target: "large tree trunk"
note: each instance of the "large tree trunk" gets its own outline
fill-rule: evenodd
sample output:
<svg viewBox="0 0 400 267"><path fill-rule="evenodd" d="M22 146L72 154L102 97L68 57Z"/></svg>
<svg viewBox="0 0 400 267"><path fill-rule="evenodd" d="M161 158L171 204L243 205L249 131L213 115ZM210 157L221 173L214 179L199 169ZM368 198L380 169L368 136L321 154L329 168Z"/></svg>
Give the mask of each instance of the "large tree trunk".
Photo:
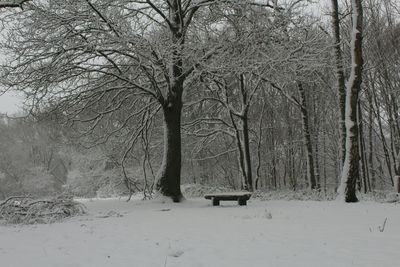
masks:
<svg viewBox="0 0 400 267"><path fill-rule="evenodd" d="M331 0L332 6L332 27L334 34L334 52L335 60L336 84L339 97L339 110L340 114L339 125L340 147L340 162L341 166L344 162L346 145L346 137L345 114L345 108L346 96L345 81L342 52L341 49L340 25L338 7L338 0Z"/></svg>
<svg viewBox="0 0 400 267"><path fill-rule="evenodd" d="M342 173L341 182L339 189L339 197L344 199L347 202L357 202L358 200L356 196L356 182L359 178L360 173L359 168L358 126L357 121L357 107L362 78L363 57L362 56L362 20L363 16L362 9L361 0L352 0L352 5L353 17L352 21L353 25L352 29L351 50L351 74L347 85L346 104L346 151L345 160Z"/></svg>
<svg viewBox="0 0 400 267"><path fill-rule="evenodd" d="M162 105L164 120L164 151L162 164L157 175L157 181L156 188L158 192L167 197L171 197L174 202L180 202L183 198L180 187L181 175L181 115L183 103L182 102L182 96L184 88L183 61L182 50L185 43L184 31L187 26L181 13L182 8L181 1L175 0L170 2L169 9L169 23L172 43L171 60L169 67L169 83L167 96L160 101Z"/></svg>
<svg viewBox="0 0 400 267"><path fill-rule="evenodd" d="M174 99L176 100L171 100L163 106L164 120L164 151L162 164L157 175L157 181L156 188L158 192L165 196L171 197L174 202L180 202L183 198L180 187L181 173L181 117L182 103L180 99Z"/></svg>

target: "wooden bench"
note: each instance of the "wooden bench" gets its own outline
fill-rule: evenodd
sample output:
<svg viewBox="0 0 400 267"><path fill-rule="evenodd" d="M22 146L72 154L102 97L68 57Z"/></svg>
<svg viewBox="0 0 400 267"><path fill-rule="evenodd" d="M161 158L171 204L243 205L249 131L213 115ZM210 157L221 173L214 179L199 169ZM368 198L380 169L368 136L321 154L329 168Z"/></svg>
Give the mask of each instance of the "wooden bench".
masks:
<svg viewBox="0 0 400 267"><path fill-rule="evenodd" d="M211 199L212 201L212 205L215 206L219 206L221 200L222 201L238 201L239 206L247 205L247 200L249 200L251 196L251 193L247 192L233 192L229 193L222 193L208 194L204 195L205 199Z"/></svg>

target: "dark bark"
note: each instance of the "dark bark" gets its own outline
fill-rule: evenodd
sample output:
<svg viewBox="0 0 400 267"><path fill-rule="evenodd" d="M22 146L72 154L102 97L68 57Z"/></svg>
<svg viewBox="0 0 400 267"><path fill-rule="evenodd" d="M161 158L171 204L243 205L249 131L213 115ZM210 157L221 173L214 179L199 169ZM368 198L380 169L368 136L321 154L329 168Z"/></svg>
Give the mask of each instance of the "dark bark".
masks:
<svg viewBox="0 0 400 267"><path fill-rule="evenodd" d="M244 153L242 145L241 137L240 136L240 132L239 128L238 128L234 118L234 114L230 111L229 112L230 118L235 131L236 143L238 151L238 163L241 171L242 177L241 185L241 189L245 189L247 190L246 186L247 182L247 175L245 165L244 157Z"/></svg>
<svg viewBox="0 0 400 267"><path fill-rule="evenodd" d="M246 92L245 78L244 74L240 74L240 87L242 102L242 110L241 114L240 119L242 123L243 131L243 144L244 160L244 164L246 172L245 189L253 192L253 184L252 167L250 149L249 129L248 122L249 100L247 90Z"/></svg>
<svg viewBox="0 0 400 267"><path fill-rule="evenodd" d="M400 122L399 109L397 104L395 100L395 97L392 92L391 97L391 105L393 108L394 120L393 118L394 136L394 150L395 156L394 161L395 175L398 176L400 175L400 157L399 159L400 153Z"/></svg>
<svg viewBox="0 0 400 267"><path fill-rule="evenodd" d="M369 129L368 133L369 141L369 153L368 158L369 168L370 180L370 184L369 186L371 191L375 189L375 183L376 185L375 176L374 165L373 156L374 152L373 139L373 103L371 95L367 91L369 107L368 121L369 121Z"/></svg>
<svg viewBox="0 0 400 267"><path fill-rule="evenodd" d="M358 111L359 131L359 139L360 157L361 161L362 179L362 183L364 191L364 193L367 193L369 189L368 186L368 179L369 181L368 174L367 161L366 159L365 146L363 130L363 118L361 106L360 101L358 104ZM361 190L361 187L358 189Z"/></svg>
<svg viewBox="0 0 400 267"><path fill-rule="evenodd" d="M257 158L256 177L254 187L255 190L259 189L261 180L261 146L263 134L263 129L262 124L264 117L265 106L265 102L263 102L262 109L259 121L258 129L259 137L258 135L257 146Z"/></svg>
<svg viewBox="0 0 400 267"><path fill-rule="evenodd" d="M312 143L310 131L309 116L307 107L307 103L305 91L303 87L302 83L298 82L297 87L299 92L301 105L300 107L302 116L303 134L305 144L307 161L307 175L310 189L317 189L317 184L315 174L314 165L314 161Z"/></svg>
<svg viewBox="0 0 400 267"><path fill-rule="evenodd" d="M183 197L180 189L181 171L181 117L182 103L180 98L174 100L170 100L163 106L164 120L164 147L163 160L157 178L156 190L165 196L171 197L174 202L180 202Z"/></svg>
<svg viewBox="0 0 400 267"><path fill-rule="evenodd" d="M327 190L327 175L326 152L326 134L324 131L323 136L323 167L324 165L323 170L324 186L324 192L326 196Z"/></svg>
<svg viewBox="0 0 400 267"><path fill-rule="evenodd" d="M349 157L350 162L348 172L346 185L345 192L345 201L348 202L358 202L358 199L356 195L356 183L359 178L360 173L359 172L359 158L358 139L358 135L354 135L356 136L348 137L351 141L350 151L346 154L350 156ZM354 129L358 127L355 126L349 131L353 134L359 130Z"/></svg>
<svg viewBox="0 0 400 267"><path fill-rule="evenodd" d="M253 184L251 160L250 147L249 133L248 120L247 112L246 111L242 118L243 128L243 137L244 155L246 174L246 190L253 191Z"/></svg>
<svg viewBox="0 0 400 267"><path fill-rule="evenodd" d="M287 133L287 137L291 142L288 143L287 151L286 153L288 167L289 183L291 189L295 191L297 187L297 175L295 171L295 155L294 142L291 141L295 139L293 132L292 125L293 121L291 118L291 109L289 105L285 110L286 110L285 115L285 119L287 123L288 127ZM289 103L286 103L287 106Z"/></svg>
<svg viewBox="0 0 400 267"><path fill-rule="evenodd" d="M359 178L360 174L359 167L359 149L358 142L359 132L357 121L357 107L362 80L363 57L362 54L362 32L363 14L361 0L352 0L353 20L351 47L351 73L348 85L346 99L346 155L343 169L341 185L341 194L343 194L345 202L357 202L358 200L356 194L356 182Z"/></svg>
<svg viewBox="0 0 400 267"><path fill-rule="evenodd" d="M317 107L316 100L314 97L313 102L313 113L314 117L313 130L313 136L315 151L315 157L314 155L315 163L315 174L317 186L317 190L321 188L320 169L320 165L319 158L320 160L319 143L319 134L318 136L319 130L319 125L317 113Z"/></svg>
<svg viewBox="0 0 400 267"><path fill-rule="evenodd" d="M269 150L271 154L271 167L270 171L271 177L270 183L273 187L275 189L279 188L278 187L277 179L276 160L276 155L275 136L275 127L274 129L273 124L275 121L275 113L273 109L272 107L270 110L270 122L271 120L270 135L269 142L270 146Z"/></svg>
<svg viewBox="0 0 400 267"><path fill-rule="evenodd" d="M181 1L170 1L169 10L169 28L171 35L172 47L171 56L173 57L169 66L168 91L166 97L160 96L160 102L162 106L164 118L164 151L162 164L158 173L156 188L158 192L167 197L171 197L174 202L180 202L183 198L180 187L181 175L181 128L182 98L182 94L184 90L184 81L186 77L183 72L183 59L182 50L185 43L185 35L190 19L184 17L182 10L182 5Z"/></svg>
<svg viewBox="0 0 400 267"><path fill-rule="evenodd" d="M340 24L338 8L338 0L331 0L332 6L332 27L334 34L334 45L335 66L336 78L336 85L338 93L339 99L339 108L340 114L339 125L340 147L340 161L342 165L344 163L346 144L346 137L345 114L345 108L346 96L345 81L342 51L340 45L341 45L340 28Z"/></svg>

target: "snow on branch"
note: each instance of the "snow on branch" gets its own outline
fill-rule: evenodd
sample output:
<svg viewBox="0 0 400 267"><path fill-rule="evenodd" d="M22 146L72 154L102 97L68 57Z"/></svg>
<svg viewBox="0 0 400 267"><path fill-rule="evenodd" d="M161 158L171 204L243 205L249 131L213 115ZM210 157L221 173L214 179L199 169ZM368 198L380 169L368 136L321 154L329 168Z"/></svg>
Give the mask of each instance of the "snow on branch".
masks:
<svg viewBox="0 0 400 267"><path fill-rule="evenodd" d="M22 7L22 4L26 2L30 1L32 0L16 0L12 1L0 1L0 9L3 8L11 7L13 8L18 7Z"/></svg>

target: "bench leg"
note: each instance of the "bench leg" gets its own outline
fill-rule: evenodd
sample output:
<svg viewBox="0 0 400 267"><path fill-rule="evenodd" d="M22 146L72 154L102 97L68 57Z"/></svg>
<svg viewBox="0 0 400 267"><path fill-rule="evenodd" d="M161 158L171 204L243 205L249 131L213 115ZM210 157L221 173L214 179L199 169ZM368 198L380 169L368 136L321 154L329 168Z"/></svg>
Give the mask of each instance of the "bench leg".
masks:
<svg viewBox="0 0 400 267"><path fill-rule="evenodd" d="M238 199L238 204L241 206L247 205L247 200L243 199Z"/></svg>
<svg viewBox="0 0 400 267"><path fill-rule="evenodd" d="M220 200L215 198L212 198L212 205L215 206L219 206L220 202Z"/></svg>

